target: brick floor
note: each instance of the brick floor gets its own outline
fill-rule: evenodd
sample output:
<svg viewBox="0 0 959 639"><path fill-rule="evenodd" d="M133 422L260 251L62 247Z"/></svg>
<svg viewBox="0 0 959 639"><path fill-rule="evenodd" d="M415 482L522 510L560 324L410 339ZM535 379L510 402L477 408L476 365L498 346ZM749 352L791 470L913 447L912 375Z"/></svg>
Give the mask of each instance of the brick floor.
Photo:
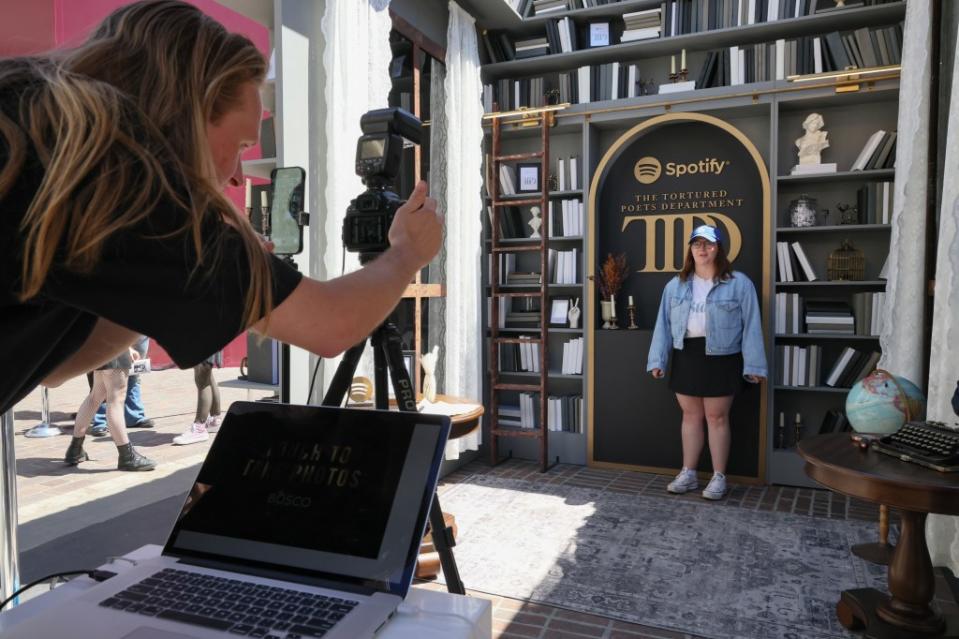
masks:
<svg viewBox="0 0 959 639"><path fill-rule="evenodd" d="M158 462L157 470L149 473L125 473L116 470L116 450L108 438L88 438L91 460L76 468L64 467L62 458L70 439L66 436L43 439L26 439L21 433L39 420L40 393L36 390L15 407L15 439L20 523L26 523L104 496L107 510L96 515L105 518L120 514L117 510L143 504L124 504L124 492L132 487L157 486L159 492L165 485L162 480L179 471L193 472L205 456L210 442L181 447L171 445L172 439L192 423L196 397L192 371L169 370L143 375L143 396L148 415L158 423L154 430L132 430L130 439L139 450ZM692 635L633 624L536 603L471 591L469 595L489 599L493 603L494 639L536 638L541 639L703 639ZM478 460L442 479L439 493L475 474L524 479L545 484L568 484L633 495L662 494L669 478L648 473L559 465L542 474L536 463L512 459L495 467ZM733 513L738 509L786 512L805 516L878 521L878 506L826 491L778 486L751 486L730 484L730 493L722 505ZM51 421L65 427L73 426L69 414L74 413L87 392L86 380L79 377L50 392ZM944 613L959 613L956 597L959 588L937 570L936 604ZM221 402L224 412L233 401L262 398L267 392L221 387ZM222 369L214 372L219 381L236 379L238 369ZM39 538L21 541L21 551L51 539ZM439 590L444 587L427 581L415 586ZM75 531L94 522L72 521ZM698 495L682 495L676 499L699 500ZM66 534L73 531L60 529L48 535ZM156 499L172 496L158 493Z"/></svg>

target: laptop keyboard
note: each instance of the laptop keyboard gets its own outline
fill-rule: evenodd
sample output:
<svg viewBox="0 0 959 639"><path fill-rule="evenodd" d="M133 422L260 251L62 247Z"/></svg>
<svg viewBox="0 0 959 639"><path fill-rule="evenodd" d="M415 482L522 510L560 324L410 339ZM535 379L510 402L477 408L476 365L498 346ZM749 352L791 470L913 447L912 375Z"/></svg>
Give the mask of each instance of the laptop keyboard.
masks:
<svg viewBox="0 0 959 639"><path fill-rule="evenodd" d="M162 619L172 620L219 630L229 634L269 639L288 639L322 637L360 602L238 580L174 569L165 569L100 602L100 606Z"/></svg>

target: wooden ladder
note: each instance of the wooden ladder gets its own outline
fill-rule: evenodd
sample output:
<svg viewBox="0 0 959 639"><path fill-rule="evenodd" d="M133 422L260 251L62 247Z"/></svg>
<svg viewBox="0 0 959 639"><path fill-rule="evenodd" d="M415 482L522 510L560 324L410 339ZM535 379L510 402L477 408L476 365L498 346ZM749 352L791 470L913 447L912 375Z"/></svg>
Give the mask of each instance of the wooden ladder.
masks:
<svg viewBox="0 0 959 639"><path fill-rule="evenodd" d="M548 310L549 276L548 268L549 206L549 127L554 120L551 112L541 112L523 117L525 123L541 127L541 148L536 152L501 155L501 118L495 116L492 121L492 148L490 190L492 215L491 226L490 337L490 420L491 428L490 449L491 461L494 466L500 461L497 444L499 438L538 438L540 445L539 459L541 472L548 470L548 408L547 393L548 371ZM503 383L500 379L500 345L530 343L539 345L539 378L536 384ZM532 338L504 337L499 334L500 299L506 299L509 306L515 298L539 299L540 305L540 318L539 335ZM537 252L540 257L540 282L538 291L526 291L502 290L500 282L500 256L505 253ZM502 164L539 158L541 164L538 195L523 199L500 199L500 168ZM505 207L539 205L542 214L539 240L501 245L500 215ZM531 430L499 425L499 400L502 392L539 392L539 423ZM517 187L520 180L517 173Z"/></svg>

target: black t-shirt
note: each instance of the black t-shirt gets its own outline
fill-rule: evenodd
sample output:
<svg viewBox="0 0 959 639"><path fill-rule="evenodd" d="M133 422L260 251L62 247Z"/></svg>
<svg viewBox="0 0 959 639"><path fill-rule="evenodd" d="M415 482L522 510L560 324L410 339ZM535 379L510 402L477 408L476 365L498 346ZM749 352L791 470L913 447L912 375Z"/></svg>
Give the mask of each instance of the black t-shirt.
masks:
<svg viewBox="0 0 959 639"><path fill-rule="evenodd" d="M164 348L180 368L188 368L204 360L241 333L250 268L239 233L211 216L204 228L203 266L194 273L197 259L190 232L159 240L154 236L176 230L186 222L188 213L170 201L161 201L142 223L117 233L106 241L99 263L90 275L73 272L55 263L40 294L24 303L17 300L25 238L19 227L45 172L33 148L29 149L26 164L10 192L0 200L0 413L9 409L85 343L99 316L152 338ZM279 305L300 282L301 274L277 258L272 256L273 305ZM0 108L13 122L17 123L17 91L0 90ZM0 170L7 163L9 148L0 134ZM207 258L215 254L222 256L217 261Z"/></svg>

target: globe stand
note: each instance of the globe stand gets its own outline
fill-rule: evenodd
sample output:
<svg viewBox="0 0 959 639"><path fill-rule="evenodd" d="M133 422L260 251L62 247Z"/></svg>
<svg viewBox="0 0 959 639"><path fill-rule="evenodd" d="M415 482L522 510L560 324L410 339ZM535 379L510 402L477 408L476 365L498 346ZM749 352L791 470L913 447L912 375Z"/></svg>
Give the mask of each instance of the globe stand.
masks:
<svg viewBox="0 0 959 639"><path fill-rule="evenodd" d="M889 510L887 505L880 505L879 522L879 541L875 542L859 544L852 546L851 550L853 554L873 564L888 566L896 546L894 546L888 543L889 520Z"/></svg>

